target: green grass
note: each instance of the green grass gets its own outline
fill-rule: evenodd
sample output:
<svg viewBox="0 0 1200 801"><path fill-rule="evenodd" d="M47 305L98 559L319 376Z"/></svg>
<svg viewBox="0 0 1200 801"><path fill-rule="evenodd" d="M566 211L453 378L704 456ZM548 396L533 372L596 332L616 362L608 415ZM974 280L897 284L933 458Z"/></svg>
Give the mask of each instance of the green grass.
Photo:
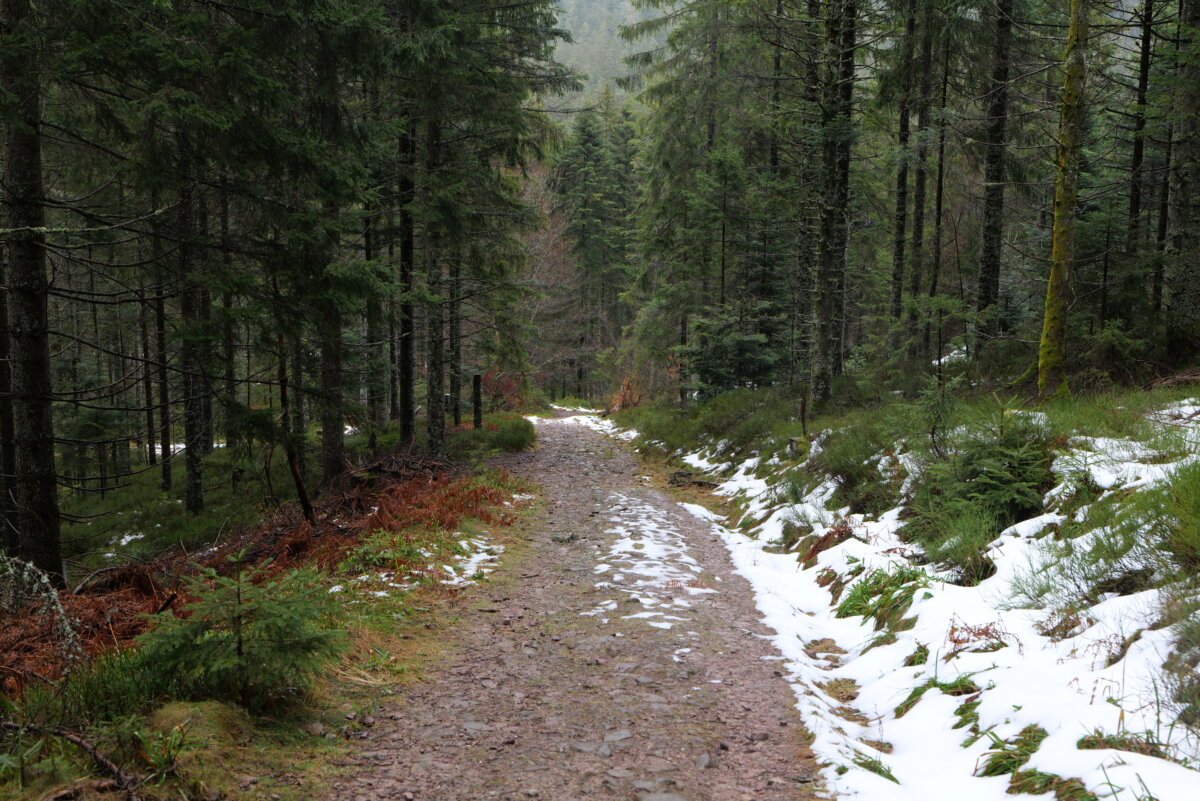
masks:
<svg viewBox="0 0 1200 801"><path fill-rule="evenodd" d="M838 618L857 616L874 618L876 630L898 631L905 628L903 617L911 605L916 591L928 586L930 577L921 569L896 568L891 571L879 569L869 572L851 587L835 610Z"/></svg>
<svg viewBox="0 0 1200 801"><path fill-rule="evenodd" d="M447 442L447 453L454 460L477 460L498 452L520 452L530 448L536 443L536 431L534 425L522 415L511 412L496 412L486 416L483 429L466 428L450 432Z"/></svg>
<svg viewBox="0 0 1200 801"><path fill-rule="evenodd" d="M892 773L890 768L879 759L859 753L857 753L853 759L854 764L894 783L899 784L899 782Z"/></svg>
<svg viewBox="0 0 1200 801"><path fill-rule="evenodd" d="M1001 739L993 733L988 732L993 744L993 749L987 753L986 758L976 774L982 776L995 776L1015 774L1034 754L1048 735L1045 729L1035 725L1026 727L1012 739L1007 741Z"/></svg>
<svg viewBox="0 0 1200 801"><path fill-rule="evenodd" d="M956 696L972 695L979 692L981 688L973 681L971 675L964 675L950 682L941 682L936 679L930 679L923 684L914 688L906 699L898 705L894 711L896 718L903 717L920 701L924 694L933 689L937 689L947 695Z"/></svg>

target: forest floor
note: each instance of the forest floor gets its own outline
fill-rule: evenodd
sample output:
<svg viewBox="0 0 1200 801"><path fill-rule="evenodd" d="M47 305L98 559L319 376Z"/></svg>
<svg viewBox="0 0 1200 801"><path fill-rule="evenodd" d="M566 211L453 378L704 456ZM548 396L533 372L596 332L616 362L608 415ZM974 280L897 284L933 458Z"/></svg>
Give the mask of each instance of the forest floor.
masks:
<svg viewBox="0 0 1200 801"><path fill-rule="evenodd" d="M472 612L445 633L447 658L394 698L381 698L377 720L353 761L357 768L333 780L327 798L354 801L395 798L437 801L478 801L482 799L629 799L633 801L778 801L816 797L818 771L790 689L779 670L779 656L759 619L750 585L734 571L728 553L710 524L685 511L667 492L666 478L640 462L627 445L563 418L538 421L539 446L534 451L502 457L498 465L541 487L544 509L526 532L530 542L502 565L477 594Z"/></svg>

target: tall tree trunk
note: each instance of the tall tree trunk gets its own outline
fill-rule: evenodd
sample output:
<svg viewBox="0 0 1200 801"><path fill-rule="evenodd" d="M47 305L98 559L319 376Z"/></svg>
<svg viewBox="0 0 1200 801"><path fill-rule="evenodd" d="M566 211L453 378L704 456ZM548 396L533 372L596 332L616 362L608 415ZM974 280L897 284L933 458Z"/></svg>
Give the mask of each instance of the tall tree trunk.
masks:
<svg viewBox="0 0 1200 801"><path fill-rule="evenodd" d="M439 220L427 223L425 263L426 269L426 284L430 297L427 307L427 448L431 457L440 458L444 455L445 435L445 404L444 391L445 349L445 303ZM427 123L426 166L427 176L436 176L440 167L441 131L437 121L431 120Z"/></svg>
<svg viewBox="0 0 1200 801"><path fill-rule="evenodd" d="M993 336L998 328L994 306L998 303L1003 247L1008 107L1011 52L1013 0L996 0L993 33L992 77L989 84L985 152L985 179L977 306L979 331L986 336Z"/></svg>
<svg viewBox="0 0 1200 801"><path fill-rule="evenodd" d="M413 294L415 287L415 222L410 205L415 197L415 138L409 131L400 137L399 148L400 162L398 187L399 223L399 256L401 300L399 306L399 319L398 368L400 436L402 442L411 444L415 437L415 377L415 334Z"/></svg>
<svg viewBox="0 0 1200 801"><path fill-rule="evenodd" d="M1141 12L1141 35L1138 77L1132 135L1132 149L1130 165L1128 216L1128 227L1125 251L1132 256L1137 254L1141 237L1143 181L1147 100L1153 52L1153 32L1154 0L1144 0Z"/></svg>
<svg viewBox="0 0 1200 801"><path fill-rule="evenodd" d="M451 262L450 273L448 315L450 352L449 357L449 375L450 413L456 427L462 425L462 377L463 373L462 360L462 322L460 314L461 282L461 258L456 256Z"/></svg>
<svg viewBox="0 0 1200 801"><path fill-rule="evenodd" d="M1165 279L1166 255L1169 239L1171 201L1172 165L1174 142L1174 124L1168 124L1163 160L1164 167L1160 181L1158 220L1156 235L1156 253L1151 285L1151 306L1156 316L1162 311Z"/></svg>
<svg viewBox="0 0 1200 801"><path fill-rule="evenodd" d="M165 284L160 284L155 304L155 331L156 359L158 367L158 400L160 433L161 473L160 486L164 492L170 492L173 484L173 462L172 421L167 346Z"/></svg>
<svg viewBox="0 0 1200 801"><path fill-rule="evenodd" d="M305 440L307 432L305 373L307 361L304 338L299 332L291 337L289 350L291 354L290 412L291 430L297 444L297 457L303 473L306 468L306 455Z"/></svg>
<svg viewBox="0 0 1200 801"><path fill-rule="evenodd" d="M1167 312L1173 336L1184 342L1200 342L1200 51L1200 42L1196 35L1200 27L1200 0L1181 0L1180 15L1179 69L1174 100L1174 125L1172 169L1170 236L1166 256L1165 292Z"/></svg>
<svg viewBox="0 0 1200 801"><path fill-rule="evenodd" d="M204 393L202 347L200 328L202 324L202 291L196 281L196 267L193 263L195 227L193 196L195 185L190 179L191 161L190 146L183 134L179 136L179 167L184 184L178 199L177 241L178 275L181 282L180 306L182 327L181 364L184 399L183 419L184 427L185 507L190 514L200 514L204 508L203 485L203 438L205 434L202 397Z"/></svg>
<svg viewBox="0 0 1200 801"><path fill-rule="evenodd" d="M315 523L315 516L304 479L303 470L298 454L299 442L295 436L290 415L290 402L287 366L288 352L284 336L280 335L278 339L277 372L280 391L281 427L285 445L285 455L304 517L310 523Z"/></svg>
<svg viewBox="0 0 1200 801"><path fill-rule="evenodd" d="M898 160L896 171L893 234L891 301L891 318L896 321L901 318L904 280L907 235L909 167L910 111L912 82L914 41L916 34L916 0L906 0L905 17L905 29L901 43L900 66L899 105L897 131Z"/></svg>
<svg viewBox="0 0 1200 801"><path fill-rule="evenodd" d="M0 548L9 556L18 556L20 547L18 522L13 498L15 475L15 438L12 401L11 348L8 307L9 291L6 279L7 269L7 256L0 250L0 326L0 527Z"/></svg>
<svg viewBox="0 0 1200 801"><path fill-rule="evenodd" d="M917 340L919 313L917 300L922 293L924 270L924 244L926 217L929 143L928 136L932 84L934 25L935 18L931 9L926 8L922 16L922 25L920 51L917 69L919 77L917 120L918 129L915 162L916 171L914 179L913 208L913 222L911 248L911 266L909 288L911 303L906 331L909 341L910 355L920 354L927 361L927 351L922 351Z"/></svg>
<svg viewBox="0 0 1200 801"><path fill-rule="evenodd" d="M326 302L324 306L320 328L321 379L322 469L322 483L328 485L345 471L345 425L344 402L342 390L343 378L343 324L342 313L335 302Z"/></svg>
<svg viewBox="0 0 1200 801"><path fill-rule="evenodd" d="M390 366L386 359L386 344L384 340L384 323L383 308L379 297L372 292L367 298L365 311L367 348L367 412L370 428L374 430L384 425L387 413L387 391ZM364 244L364 257L369 263L379 256L374 222L370 215L374 209L368 208L363 230Z"/></svg>
<svg viewBox="0 0 1200 801"><path fill-rule="evenodd" d="M1065 359L1068 303L1071 289L1071 275L1075 259L1075 224L1077 197L1077 184L1083 136L1086 77L1086 52L1088 37L1088 0L1071 0L1071 11L1066 50L1065 80L1062 94L1052 237L1051 261L1038 363L1039 394L1043 397L1067 393Z"/></svg>
<svg viewBox="0 0 1200 801"><path fill-rule="evenodd" d="M147 463L151 466L156 465L158 460L157 433L155 425L154 390L154 359L152 353L149 320L149 311L143 295L139 304L139 323L143 369L143 401L145 408L147 454Z"/></svg>
<svg viewBox="0 0 1200 801"><path fill-rule="evenodd" d="M827 401L832 395L832 379L840 370L841 355L844 273L848 235L849 166L852 140L852 110L856 32L857 0L832 0L825 23L825 77L823 85L822 154L822 203L819 211L817 284L814 292L813 377L812 395L816 401Z"/></svg>
<svg viewBox="0 0 1200 801"><path fill-rule="evenodd" d="M222 296L222 323L221 327L222 345L222 361L224 388L222 403L224 410L223 419L226 447L232 448L236 443L233 435L232 416L236 401L236 350L237 346L234 309L234 298L232 292L225 291ZM222 186L219 205L219 232L222 255L222 265L227 275L233 273L233 248L230 230L230 214L229 191Z"/></svg>
<svg viewBox="0 0 1200 801"><path fill-rule="evenodd" d="M65 586L65 568L62 557L55 454L48 319L47 315L49 287L45 249L45 220L40 123L42 92L38 48L39 36L30 0L0 0L0 9L8 41L0 57L0 82L11 117L7 133L3 194L8 210L8 225L14 232L7 238L8 285L14 464L13 494L22 557L47 573L57 586Z"/></svg>
<svg viewBox="0 0 1200 801"><path fill-rule="evenodd" d="M934 235L931 251L929 290L928 296L933 306L940 291L940 281L943 256L946 155L946 140L947 126L945 115L948 99L949 77L949 35L943 31L942 38L942 67L938 129L936 151L936 168L934 214ZM944 355L941 351L940 344L936 352L931 349L931 322L927 321L924 330L923 342L925 354L936 353L938 361L938 375L941 376L941 359ZM936 314L940 343L942 315L939 309Z"/></svg>

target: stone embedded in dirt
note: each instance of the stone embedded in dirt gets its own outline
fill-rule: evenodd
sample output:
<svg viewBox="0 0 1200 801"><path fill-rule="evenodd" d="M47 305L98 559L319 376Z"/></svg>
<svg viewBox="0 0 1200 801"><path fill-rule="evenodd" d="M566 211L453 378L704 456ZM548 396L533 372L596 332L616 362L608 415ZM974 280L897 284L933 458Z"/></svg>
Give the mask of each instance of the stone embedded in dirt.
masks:
<svg viewBox="0 0 1200 801"><path fill-rule="evenodd" d="M607 775L614 778L628 778L634 775L632 771L622 768L613 768L606 771Z"/></svg>
<svg viewBox="0 0 1200 801"><path fill-rule="evenodd" d="M583 742L575 742L569 744L569 748L582 753L594 753L599 749L599 744Z"/></svg>
<svg viewBox="0 0 1200 801"><path fill-rule="evenodd" d="M756 732L751 734L749 738L751 742L764 742L770 739L770 735L765 732Z"/></svg>
<svg viewBox="0 0 1200 801"><path fill-rule="evenodd" d="M712 756L706 752L697 756L694 761L695 766L702 769L711 767L713 764Z"/></svg>
<svg viewBox="0 0 1200 801"><path fill-rule="evenodd" d="M606 742L618 742L632 737L632 732L624 729L607 734L604 738Z"/></svg>
<svg viewBox="0 0 1200 801"><path fill-rule="evenodd" d="M303 727L304 731L314 736L320 737L325 735L326 731L325 726L319 721L315 721Z"/></svg>
<svg viewBox="0 0 1200 801"><path fill-rule="evenodd" d="M376 720L373 716L369 715L363 715L359 721L360 725L368 727L374 726L376 724Z"/></svg>
<svg viewBox="0 0 1200 801"><path fill-rule="evenodd" d="M676 793L653 793L642 797L642 801L690 801L686 797Z"/></svg>
<svg viewBox="0 0 1200 801"><path fill-rule="evenodd" d="M613 752L612 748L609 744L605 743L600 746L596 751L596 755L603 757L607 757L611 756Z"/></svg>
<svg viewBox="0 0 1200 801"><path fill-rule="evenodd" d="M485 724L477 721L467 721L462 724L462 727L468 731L475 732L481 732L488 731L489 727Z"/></svg>

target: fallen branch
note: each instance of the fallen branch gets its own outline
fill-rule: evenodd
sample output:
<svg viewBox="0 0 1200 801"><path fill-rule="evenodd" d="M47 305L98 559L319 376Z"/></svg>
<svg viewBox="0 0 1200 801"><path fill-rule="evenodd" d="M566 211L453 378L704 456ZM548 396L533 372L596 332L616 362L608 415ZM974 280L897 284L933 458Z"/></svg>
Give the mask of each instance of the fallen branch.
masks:
<svg viewBox="0 0 1200 801"><path fill-rule="evenodd" d="M112 777L117 789L124 793L127 801L141 801L136 791L140 781L124 771L114 762L102 753L93 745L77 734L61 729L55 729L19 724L8 721L0 721L0 729L20 733L31 732L39 735L56 737L74 745L87 754L98 766Z"/></svg>

